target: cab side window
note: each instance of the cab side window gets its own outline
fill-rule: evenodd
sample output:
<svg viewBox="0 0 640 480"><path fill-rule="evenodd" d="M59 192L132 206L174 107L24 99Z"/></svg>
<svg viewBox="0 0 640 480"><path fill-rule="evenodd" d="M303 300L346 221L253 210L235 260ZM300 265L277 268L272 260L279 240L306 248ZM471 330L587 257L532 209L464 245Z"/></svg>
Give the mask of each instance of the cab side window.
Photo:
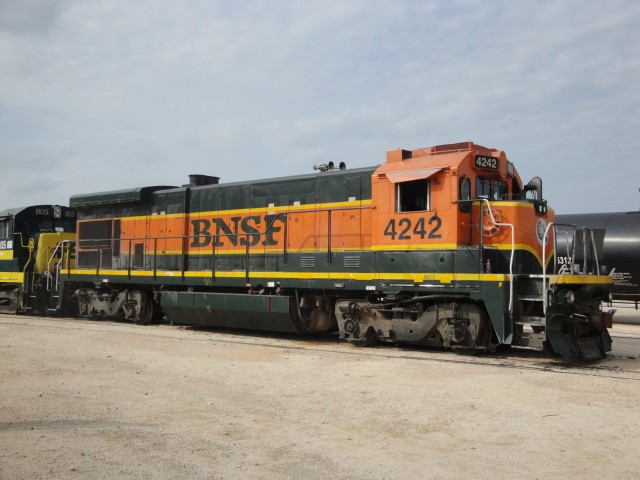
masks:
<svg viewBox="0 0 640 480"><path fill-rule="evenodd" d="M494 180L490 178L478 176L476 179L476 198L481 198L491 200L506 200L509 198L508 185L505 181L498 179Z"/></svg>
<svg viewBox="0 0 640 480"><path fill-rule="evenodd" d="M6 220L0 220L0 238L2 239L6 239L10 238L12 233L11 228L10 222L7 218Z"/></svg>
<svg viewBox="0 0 640 480"><path fill-rule="evenodd" d="M460 199L459 208L460 213L469 213L471 208L471 204L466 201L471 199L471 184L470 179L466 177L462 177L459 181L459 201Z"/></svg>
<svg viewBox="0 0 640 480"><path fill-rule="evenodd" d="M499 180L495 180L493 186L493 200L508 200L508 185L505 181Z"/></svg>
<svg viewBox="0 0 640 480"><path fill-rule="evenodd" d="M430 183L428 179L421 179L417 180L396 183L396 212L402 212L422 211L430 209Z"/></svg>
<svg viewBox="0 0 640 480"><path fill-rule="evenodd" d="M491 179L486 177L478 176L476 179L476 183L475 188L476 198L482 198L489 199L491 195Z"/></svg>

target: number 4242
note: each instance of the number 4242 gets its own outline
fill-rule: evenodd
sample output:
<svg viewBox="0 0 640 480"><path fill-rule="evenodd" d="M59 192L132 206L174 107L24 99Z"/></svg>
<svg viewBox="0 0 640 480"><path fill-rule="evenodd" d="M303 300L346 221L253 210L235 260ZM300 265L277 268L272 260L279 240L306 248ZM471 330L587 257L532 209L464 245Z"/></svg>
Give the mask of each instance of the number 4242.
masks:
<svg viewBox="0 0 640 480"><path fill-rule="evenodd" d="M422 239L426 238L431 239L437 239L442 237L438 232L442 225L442 221L438 216L434 215L425 222L425 218L421 217L413 224L410 218L403 217L397 220L392 218L388 223L384 231L384 235L391 237L391 240L409 240L418 235Z"/></svg>

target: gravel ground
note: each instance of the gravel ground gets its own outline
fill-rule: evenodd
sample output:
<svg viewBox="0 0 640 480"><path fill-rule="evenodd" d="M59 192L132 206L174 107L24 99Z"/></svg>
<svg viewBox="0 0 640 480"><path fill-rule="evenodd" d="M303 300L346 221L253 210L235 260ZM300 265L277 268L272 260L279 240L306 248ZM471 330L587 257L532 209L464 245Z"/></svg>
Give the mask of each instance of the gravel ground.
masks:
<svg viewBox="0 0 640 480"><path fill-rule="evenodd" d="M359 349L330 337L299 337L163 326L144 327L120 323L0 315L0 479L237 479L290 479L597 478L636 479L640 470L640 325L614 325L614 350L606 360L587 366L568 366L558 360L536 353L512 351L506 355L463 357L447 351L382 347Z"/></svg>

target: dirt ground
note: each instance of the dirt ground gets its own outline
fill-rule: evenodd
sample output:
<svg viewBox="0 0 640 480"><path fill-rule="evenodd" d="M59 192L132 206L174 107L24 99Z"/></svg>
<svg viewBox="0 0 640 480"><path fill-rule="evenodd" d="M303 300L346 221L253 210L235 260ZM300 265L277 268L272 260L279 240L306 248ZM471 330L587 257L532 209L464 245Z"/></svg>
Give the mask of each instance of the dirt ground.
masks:
<svg viewBox="0 0 640 480"><path fill-rule="evenodd" d="M640 325L614 324L614 348L608 359L586 366L571 366L542 354L514 351L500 355L466 357L445 351L382 346L361 350L329 336L306 338L158 325L145 327L121 323L0 315L0 479L276 479L420 479L475 478L497 479L596 478L636 479L640 474Z"/></svg>

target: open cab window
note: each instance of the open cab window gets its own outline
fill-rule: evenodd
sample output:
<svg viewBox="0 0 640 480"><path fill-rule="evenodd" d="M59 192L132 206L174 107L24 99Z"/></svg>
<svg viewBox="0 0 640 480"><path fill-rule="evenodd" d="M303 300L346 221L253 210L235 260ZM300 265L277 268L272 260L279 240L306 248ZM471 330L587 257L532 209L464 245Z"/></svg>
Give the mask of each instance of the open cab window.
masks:
<svg viewBox="0 0 640 480"><path fill-rule="evenodd" d="M396 183L396 212L409 212L430 210L430 182L428 178Z"/></svg>

